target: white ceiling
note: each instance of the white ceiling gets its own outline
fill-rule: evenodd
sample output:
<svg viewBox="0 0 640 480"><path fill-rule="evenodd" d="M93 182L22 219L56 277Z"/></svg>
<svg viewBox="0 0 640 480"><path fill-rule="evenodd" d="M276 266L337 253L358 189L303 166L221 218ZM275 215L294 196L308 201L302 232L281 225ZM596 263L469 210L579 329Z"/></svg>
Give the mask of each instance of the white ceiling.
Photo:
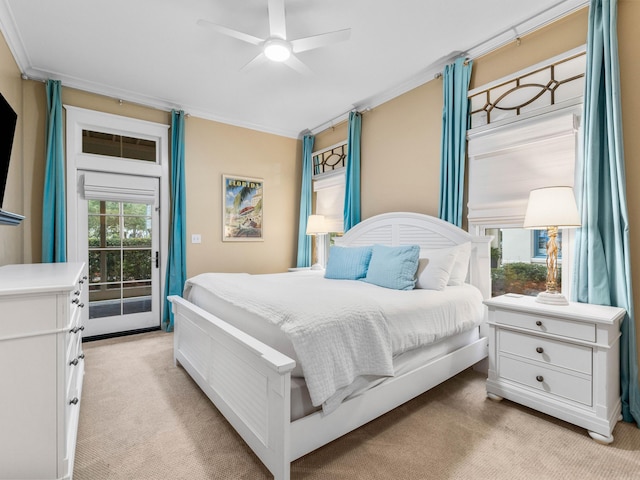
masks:
<svg viewBox="0 0 640 480"><path fill-rule="evenodd" d="M474 58L547 22L589 3L583 0L285 0L288 40L351 27L349 41L297 54L299 59L315 72L307 77L282 64L267 63L246 71L239 70L259 53L259 48L196 25L200 18L263 38L269 36L267 0L0 0L0 27L24 75L35 79L58 78L64 85L164 109L181 108L191 115L295 138L305 131L322 128L352 109L372 107L434 78L435 73L462 51Z"/></svg>

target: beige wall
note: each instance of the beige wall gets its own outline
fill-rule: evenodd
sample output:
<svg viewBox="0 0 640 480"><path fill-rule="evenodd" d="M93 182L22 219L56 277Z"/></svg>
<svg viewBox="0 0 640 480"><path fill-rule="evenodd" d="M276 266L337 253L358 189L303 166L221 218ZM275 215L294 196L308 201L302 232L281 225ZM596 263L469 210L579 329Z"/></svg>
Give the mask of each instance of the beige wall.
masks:
<svg viewBox="0 0 640 480"><path fill-rule="evenodd" d="M187 220L188 243L192 233L202 234L202 244L189 244L187 269L189 275L211 271L263 273L282 271L295 265L296 258L301 166L301 142L295 140L191 117L186 120L186 144ZM264 182L263 203L263 228L264 242L222 242L222 174L228 174L262 178Z"/></svg>
<svg viewBox="0 0 640 480"><path fill-rule="evenodd" d="M18 117L4 199L2 206L5 211L23 214L24 208L23 167L22 163L23 137L24 130L22 120L23 105L22 100L21 74L10 50L3 37L0 33L0 92L16 112ZM23 248L24 226L12 226L0 225L0 265L21 262L23 257Z"/></svg>

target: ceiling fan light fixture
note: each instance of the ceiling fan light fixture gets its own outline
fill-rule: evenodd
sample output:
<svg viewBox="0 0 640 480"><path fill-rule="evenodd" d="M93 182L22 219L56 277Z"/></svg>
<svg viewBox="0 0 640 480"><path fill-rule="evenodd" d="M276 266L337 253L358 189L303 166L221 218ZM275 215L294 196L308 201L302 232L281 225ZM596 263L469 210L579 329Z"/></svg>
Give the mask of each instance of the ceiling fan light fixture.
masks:
<svg viewBox="0 0 640 480"><path fill-rule="evenodd" d="M291 53L291 45L286 41L282 39L276 38L272 38L265 41L263 49L264 55L270 60L277 62L284 62L290 57Z"/></svg>

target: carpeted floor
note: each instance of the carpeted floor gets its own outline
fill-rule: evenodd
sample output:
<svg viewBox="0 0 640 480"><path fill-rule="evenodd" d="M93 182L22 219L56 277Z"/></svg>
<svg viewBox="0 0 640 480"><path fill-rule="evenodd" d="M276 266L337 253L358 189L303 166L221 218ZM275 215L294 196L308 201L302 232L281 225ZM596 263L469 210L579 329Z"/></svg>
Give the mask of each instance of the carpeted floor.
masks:
<svg viewBox="0 0 640 480"><path fill-rule="evenodd" d="M585 430L505 400L498 403L486 399L483 376L472 370L468 370L397 409L293 463L291 477L295 480L321 480L516 479L640 479L640 429L629 423L619 423L614 430L614 443L606 447L591 440ZM174 367L172 360L172 335L160 331L127 337L84 343L86 365L74 475L74 480L95 480L110 479L137 480L272 479L270 474L181 367Z"/></svg>

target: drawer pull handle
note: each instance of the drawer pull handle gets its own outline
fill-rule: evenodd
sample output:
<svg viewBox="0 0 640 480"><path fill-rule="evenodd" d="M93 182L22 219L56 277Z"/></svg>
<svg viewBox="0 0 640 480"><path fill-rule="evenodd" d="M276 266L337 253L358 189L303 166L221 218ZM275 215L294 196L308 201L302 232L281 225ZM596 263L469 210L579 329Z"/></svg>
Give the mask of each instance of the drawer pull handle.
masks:
<svg viewBox="0 0 640 480"><path fill-rule="evenodd" d="M542 347L537 347L536 350L536 352L541 354L542 352L543 354L544 350Z"/></svg>
<svg viewBox="0 0 640 480"><path fill-rule="evenodd" d="M83 284L84 282L84 277L82 280L81 278L78 282L79 284Z"/></svg>
<svg viewBox="0 0 640 480"><path fill-rule="evenodd" d="M80 303L78 306L81 308L83 308L85 306L84 303Z"/></svg>
<svg viewBox="0 0 640 480"><path fill-rule="evenodd" d="M85 354L84 353L80 353L78 357L79 359L83 359L85 358Z"/></svg>
<svg viewBox="0 0 640 480"><path fill-rule="evenodd" d="M542 326L542 321L538 320L534 323L538 326Z"/></svg>
<svg viewBox="0 0 640 480"><path fill-rule="evenodd" d="M69 404L73 404L74 405L78 404L79 400L78 397L76 397L72 398L69 402Z"/></svg>
<svg viewBox="0 0 640 480"><path fill-rule="evenodd" d="M76 366L79 362L77 358L69 362L69 366L70 365Z"/></svg>
<svg viewBox="0 0 640 480"><path fill-rule="evenodd" d="M543 382L544 380L543 376L539 375L537 377L536 375L536 380L539 382Z"/></svg>
<svg viewBox="0 0 640 480"><path fill-rule="evenodd" d="M74 293L74 295L79 296L81 292L79 291L81 290L76 290Z"/></svg>
<svg viewBox="0 0 640 480"><path fill-rule="evenodd" d="M72 301L72 303L77 304L81 303L79 302L81 301L77 298L74 298Z"/></svg>

